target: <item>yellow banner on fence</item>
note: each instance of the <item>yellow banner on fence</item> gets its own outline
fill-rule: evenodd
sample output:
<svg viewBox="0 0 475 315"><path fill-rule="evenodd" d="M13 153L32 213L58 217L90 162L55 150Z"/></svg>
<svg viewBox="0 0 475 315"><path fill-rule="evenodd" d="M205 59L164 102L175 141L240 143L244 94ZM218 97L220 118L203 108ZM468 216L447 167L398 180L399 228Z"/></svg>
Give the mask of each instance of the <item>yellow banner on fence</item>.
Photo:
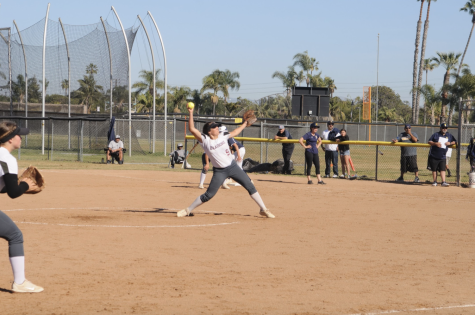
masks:
<svg viewBox="0 0 475 315"><path fill-rule="evenodd" d="M235 118L235 123L242 123L242 118Z"/></svg>

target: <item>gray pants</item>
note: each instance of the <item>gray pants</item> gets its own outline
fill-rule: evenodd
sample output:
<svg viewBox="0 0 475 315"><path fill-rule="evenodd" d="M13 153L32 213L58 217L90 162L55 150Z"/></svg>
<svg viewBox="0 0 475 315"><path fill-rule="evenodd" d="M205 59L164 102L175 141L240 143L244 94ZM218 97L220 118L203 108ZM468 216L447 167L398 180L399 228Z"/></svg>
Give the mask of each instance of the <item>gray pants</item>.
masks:
<svg viewBox="0 0 475 315"><path fill-rule="evenodd" d="M231 165L225 168L213 168L213 176L207 190L200 198L203 203L209 201L217 192L225 180L225 179L230 178L234 179L237 183L241 184L248 192L251 195L257 192L256 188L251 181L249 177L237 164L234 160L233 160Z"/></svg>
<svg viewBox="0 0 475 315"><path fill-rule="evenodd" d="M0 237L8 241L9 247L9 257L24 256L23 237L22 233L15 223L4 213L0 210Z"/></svg>

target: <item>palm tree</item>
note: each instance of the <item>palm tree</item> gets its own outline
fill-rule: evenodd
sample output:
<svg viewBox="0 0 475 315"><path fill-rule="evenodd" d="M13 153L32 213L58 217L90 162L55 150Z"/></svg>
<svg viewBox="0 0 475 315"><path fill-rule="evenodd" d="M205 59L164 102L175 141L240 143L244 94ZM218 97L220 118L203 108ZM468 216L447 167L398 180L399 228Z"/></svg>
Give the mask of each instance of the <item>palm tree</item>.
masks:
<svg viewBox="0 0 475 315"><path fill-rule="evenodd" d="M213 90L212 103L213 101L213 115L215 115L216 110L216 106L218 102L218 98L217 94L220 90L224 94L228 92L224 90L223 78L224 74L223 71L221 71L217 69L217 70L213 71L210 75L204 77L202 81L203 85L203 86L200 91L202 93L207 90ZM227 96L229 95L225 95L225 97Z"/></svg>
<svg viewBox="0 0 475 315"><path fill-rule="evenodd" d="M427 0L428 3L426 20L425 20L423 37L422 44L421 53L420 64L418 80L418 88L421 88L422 84L422 74L424 70L423 68L424 64L425 53L426 45L427 34L429 26L429 21L430 7L431 3L436 1L438 0ZM419 92L417 92L416 99L416 111L415 122L417 125L419 118L419 111L420 109L419 104L420 96Z"/></svg>
<svg viewBox="0 0 475 315"><path fill-rule="evenodd" d="M20 73L17 77L17 81L16 82L12 82L12 93L14 98L18 98L19 104L21 104L22 103L26 93L25 94L26 82L23 75L21 74Z"/></svg>
<svg viewBox="0 0 475 315"><path fill-rule="evenodd" d="M292 88L295 86L295 82L297 74L294 67L289 65L287 73L276 71L272 76L272 78L277 78L281 80L286 92L287 92L287 96L291 95Z"/></svg>
<svg viewBox="0 0 475 315"><path fill-rule="evenodd" d="M91 63L86 67L86 74L93 75L93 74L97 74L98 68L95 64Z"/></svg>
<svg viewBox="0 0 475 315"><path fill-rule="evenodd" d="M459 99L471 99L475 98L475 77L467 67L466 69L462 70L463 75L457 78L454 84L449 84L448 86L444 86L444 90L445 89L450 92L451 98L451 104L454 107L459 104ZM462 123L464 114L459 112L462 116ZM468 124L468 115L465 115L467 119ZM450 116L449 122L451 118Z"/></svg>
<svg viewBox="0 0 475 315"><path fill-rule="evenodd" d="M145 91L147 93L153 96L153 71L141 70L139 73L139 78L143 79L142 80L142 81L135 82L132 86L132 88L136 89L136 92L140 94L141 93ZM162 80L156 79L160 76L161 69L157 69L155 75L155 88L158 89L163 89L164 87L164 81Z"/></svg>
<svg viewBox="0 0 475 315"><path fill-rule="evenodd" d="M467 12L472 15L472 25L471 32L470 32L466 47L463 54L458 71L457 76L458 76L460 72L462 67L461 66L463 63L464 58L468 48L472 34L473 31L475 26L475 0L470 0L465 4L466 5L459 10Z"/></svg>
<svg viewBox="0 0 475 315"><path fill-rule="evenodd" d="M240 87L240 82L236 79L240 78L240 76L238 72L231 72L230 70L226 69L223 73L222 71L221 79L222 79L220 83L222 85L221 89L223 93L224 97L224 102L226 103L229 96L229 89L238 91Z"/></svg>
<svg viewBox="0 0 475 315"><path fill-rule="evenodd" d="M396 108L391 108L391 109L385 106L384 106L380 108L378 112L378 120L388 122L393 122L400 121L400 118L396 111Z"/></svg>
<svg viewBox="0 0 475 315"><path fill-rule="evenodd" d="M326 80L322 79L321 74L323 72L320 72L315 75L312 75L310 78L310 80L312 87L325 87L326 85L325 81Z"/></svg>
<svg viewBox="0 0 475 315"><path fill-rule="evenodd" d="M171 99L171 103L173 106L173 112L176 113L180 113L185 107L187 99L191 94L191 92L190 88L185 86L180 86L182 87L171 87L170 91L172 95ZM179 108L182 107L181 109Z"/></svg>
<svg viewBox="0 0 475 315"><path fill-rule="evenodd" d="M65 96L67 96L67 93L66 93L69 87L69 80L65 79L61 82L61 86L62 90L66 91L65 92Z"/></svg>
<svg viewBox="0 0 475 315"><path fill-rule="evenodd" d="M433 86L427 84L422 86L419 90L420 94L423 96L424 100L424 124L426 124L426 118L428 110L432 111L431 112L431 124L435 123L434 113L435 109L435 104L440 101L440 97L436 92Z"/></svg>
<svg viewBox="0 0 475 315"><path fill-rule="evenodd" d="M415 46L414 58L413 71L413 90L417 88L417 68L418 64L417 61L419 52L420 32L421 34L422 17L423 5L425 0L418 0L416 1L421 1L421 5L419 19L417 25L416 37ZM413 124L416 114L416 93L414 93L413 92L412 101Z"/></svg>
<svg viewBox="0 0 475 315"><path fill-rule="evenodd" d="M296 75L295 80L299 82L299 87L300 85L300 83L305 80L306 77L305 76L303 70L302 70Z"/></svg>
<svg viewBox="0 0 475 315"><path fill-rule="evenodd" d="M307 87L308 87L310 83L310 79L309 70L313 71L313 67L315 60L314 58L310 58L308 54L308 51L304 51L303 53L297 53L293 58L295 61L293 65L295 68L295 66L299 66L301 67L303 71L305 71L307 75L306 78Z"/></svg>
<svg viewBox="0 0 475 315"><path fill-rule="evenodd" d="M337 88L335 85L335 84L334 80L327 76L327 77L324 78L324 83L327 88L329 88L331 95L331 100L333 97L334 90L338 89Z"/></svg>
<svg viewBox="0 0 475 315"><path fill-rule="evenodd" d="M75 97L81 98L81 105L85 104L88 108L88 111L91 112L91 108L96 100L102 97L102 93L103 87L95 84L97 83L91 73L89 76L83 76L83 79L78 80L80 85L79 89L75 91Z"/></svg>
<svg viewBox="0 0 475 315"><path fill-rule="evenodd" d="M439 65L435 63L431 63L432 60L429 58L425 59L424 60L423 70L426 71L426 86L428 83L428 72L431 71L432 71Z"/></svg>
<svg viewBox="0 0 475 315"><path fill-rule="evenodd" d="M462 53L455 54L454 52L447 53L443 53L437 52L438 57L433 57L431 60L436 62L438 66L442 65L446 69L446 73L444 75L444 80L443 85L446 86L449 84L450 76L450 72L452 69L456 69L457 64L459 63L459 59ZM441 121L446 124L446 108L448 104L448 92L444 90L442 93L442 114Z"/></svg>
<svg viewBox="0 0 475 315"><path fill-rule="evenodd" d="M45 84L45 94L49 85L49 81L45 78L46 83ZM43 80L39 80L40 83L43 84Z"/></svg>

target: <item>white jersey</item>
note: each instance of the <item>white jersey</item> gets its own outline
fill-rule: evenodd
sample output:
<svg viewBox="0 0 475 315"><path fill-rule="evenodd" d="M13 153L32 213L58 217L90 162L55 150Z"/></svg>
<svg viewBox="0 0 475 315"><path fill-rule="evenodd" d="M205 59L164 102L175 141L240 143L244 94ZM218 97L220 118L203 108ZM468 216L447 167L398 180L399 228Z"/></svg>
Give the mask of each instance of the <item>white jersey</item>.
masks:
<svg viewBox="0 0 475 315"><path fill-rule="evenodd" d="M2 147L0 147L0 190L1 190L5 187L5 183L3 177L3 175L8 174L6 173L13 174L18 174L18 166L17 161L6 148Z"/></svg>
<svg viewBox="0 0 475 315"><path fill-rule="evenodd" d="M325 150L330 151L337 151L338 145L336 144L327 144L325 145L324 146ZM324 130L322 136L323 140L328 140L328 135L329 137L330 130ZM338 136L341 134L339 133L338 132L336 136Z"/></svg>
<svg viewBox="0 0 475 315"><path fill-rule="evenodd" d="M113 150L117 150L117 149L125 147L123 145L123 143L120 139L119 142L115 142L115 140L114 140L109 143L109 148Z"/></svg>
<svg viewBox="0 0 475 315"><path fill-rule="evenodd" d="M234 156L231 152L228 145L228 141L229 135L224 135L220 133L217 139L213 140L207 135L201 134L202 140L201 145L209 158L214 167L221 168L225 168L231 165L232 161L234 160Z"/></svg>

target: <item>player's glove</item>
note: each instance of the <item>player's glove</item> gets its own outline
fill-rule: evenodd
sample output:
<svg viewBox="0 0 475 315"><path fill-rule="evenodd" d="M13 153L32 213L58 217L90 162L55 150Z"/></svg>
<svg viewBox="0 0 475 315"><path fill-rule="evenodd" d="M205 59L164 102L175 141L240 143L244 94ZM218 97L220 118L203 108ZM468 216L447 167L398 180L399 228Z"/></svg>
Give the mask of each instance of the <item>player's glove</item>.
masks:
<svg viewBox="0 0 475 315"><path fill-rule="evenodd" d="M21 175L19 178L19 182L20 182L27 178L31 180L36 186L35 188L31 188L27 191L24 193L31 194L35 194L40 192L46 187L44 178L37 168L33 166L30 165Z"/></svg>
<svg viewBox="0 0 475 315"><path fill-rule="evenodd" d="M247 122L247 126L250 126L257 121L257 119L254 113L254 110L248 110L244 113L243 118L243 120Z"/></svg>

